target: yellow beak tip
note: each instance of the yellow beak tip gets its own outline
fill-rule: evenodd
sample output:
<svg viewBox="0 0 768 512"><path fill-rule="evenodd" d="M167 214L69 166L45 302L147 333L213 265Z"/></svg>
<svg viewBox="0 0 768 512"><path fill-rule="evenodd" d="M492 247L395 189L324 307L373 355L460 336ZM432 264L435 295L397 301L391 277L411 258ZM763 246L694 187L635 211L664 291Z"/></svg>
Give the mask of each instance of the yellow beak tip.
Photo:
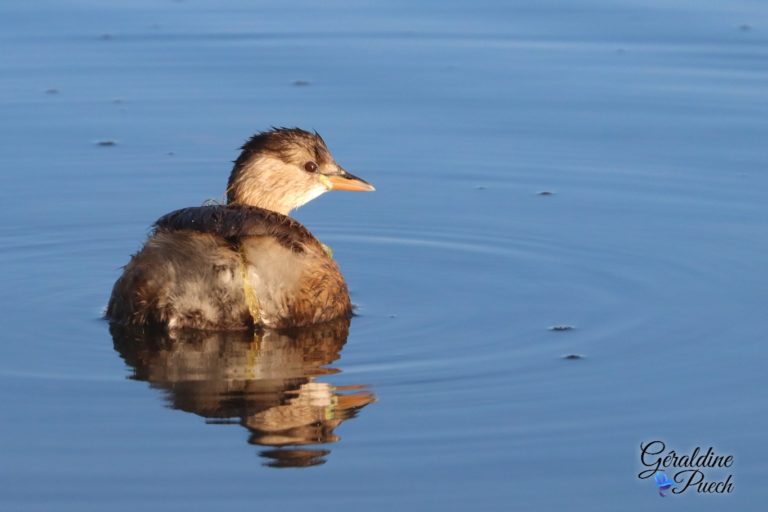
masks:
<svg viewBox="0 0 768 512"><path fill-rule="evenodd" d="M375 187L366 182L354 177L332 176L327 176L324 181L329 190L339 190L359 192L368 192L375 191Z"/></svg>

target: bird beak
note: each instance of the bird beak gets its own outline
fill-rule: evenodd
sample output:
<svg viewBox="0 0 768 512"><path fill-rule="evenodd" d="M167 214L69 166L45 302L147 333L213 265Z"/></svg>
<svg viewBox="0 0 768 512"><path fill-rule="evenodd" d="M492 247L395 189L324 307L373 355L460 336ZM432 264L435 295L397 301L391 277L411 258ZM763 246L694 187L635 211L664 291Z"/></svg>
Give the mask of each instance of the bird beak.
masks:
<svg viewBox="0 0 768 512"><path fill-rule="evenodd" d="M375 188L369 183L355 176L340 168L340 174L330 175L323 176L326 187L330 190L338 190L362 192L368 192L375 191Z"/></svg>

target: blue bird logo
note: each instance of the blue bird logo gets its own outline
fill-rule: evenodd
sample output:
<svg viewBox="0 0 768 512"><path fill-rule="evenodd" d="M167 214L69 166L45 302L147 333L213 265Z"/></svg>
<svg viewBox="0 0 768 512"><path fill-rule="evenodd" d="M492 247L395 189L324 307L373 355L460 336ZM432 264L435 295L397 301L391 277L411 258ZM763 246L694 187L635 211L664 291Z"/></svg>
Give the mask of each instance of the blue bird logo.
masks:
<svg viewBox="0 0 768 512"><path fill-rule="evenodd" d="M665 472L659 472L655 474L655 479L656 485L659 490L659 494L661 497L665 497L664 491L666 491L670 489L674 483L672 480L670 480Z"/></svg>

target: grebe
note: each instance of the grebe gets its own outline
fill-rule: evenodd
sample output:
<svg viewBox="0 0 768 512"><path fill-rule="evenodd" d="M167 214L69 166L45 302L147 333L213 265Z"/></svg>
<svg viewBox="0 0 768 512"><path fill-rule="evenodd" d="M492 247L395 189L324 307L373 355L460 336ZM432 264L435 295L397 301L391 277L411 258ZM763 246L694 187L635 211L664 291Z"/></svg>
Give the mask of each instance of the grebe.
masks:
<svg viewBox="0 0 768 512"><path fill-rule="evenodd" d="M255 327L286 328L314 324L351 315L351 303L344 278L326 248L302 225L288 216L289 212L330 190L373 191L374 186L346 171L336 163L320 135L295 128L275 128L255 135L245 143L229 177L226 205L194 207L174 211L160 218L144 247L132 257L114 286L106 314L110 321L124 325L145 325L216 330L235 330Z"/></svg>

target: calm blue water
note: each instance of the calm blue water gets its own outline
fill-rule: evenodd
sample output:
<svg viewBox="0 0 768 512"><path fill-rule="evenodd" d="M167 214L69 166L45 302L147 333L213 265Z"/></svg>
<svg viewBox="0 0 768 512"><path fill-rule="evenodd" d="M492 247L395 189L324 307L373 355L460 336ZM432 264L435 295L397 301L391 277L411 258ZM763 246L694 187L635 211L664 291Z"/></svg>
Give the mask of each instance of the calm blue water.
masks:
<svg viewBox="0 0 768 512"><path fill-rule="evenodd" d="M687 494L666 498L677 510L763 510L768 499L765 306L768 299L768 152L768 7L760 1L663 1L379 2L115 1L42 1L0 3L0 193L4 211L0 232L0 404L0 510L16 511L334 509L353 510L647 510L660 504L652 482L638 480L640 443L659 438L680 452L702 445L733 456L734 493L724 496ZM335 251L359 310L351 325L294 339L136 339L111 333L101 314L121 267L143 242L150 224L167 211L221 197L236 149L249 135L272 125L299 126L321 132L340 164L378 186L376 194L326 194L295 215Z"/></svg>

